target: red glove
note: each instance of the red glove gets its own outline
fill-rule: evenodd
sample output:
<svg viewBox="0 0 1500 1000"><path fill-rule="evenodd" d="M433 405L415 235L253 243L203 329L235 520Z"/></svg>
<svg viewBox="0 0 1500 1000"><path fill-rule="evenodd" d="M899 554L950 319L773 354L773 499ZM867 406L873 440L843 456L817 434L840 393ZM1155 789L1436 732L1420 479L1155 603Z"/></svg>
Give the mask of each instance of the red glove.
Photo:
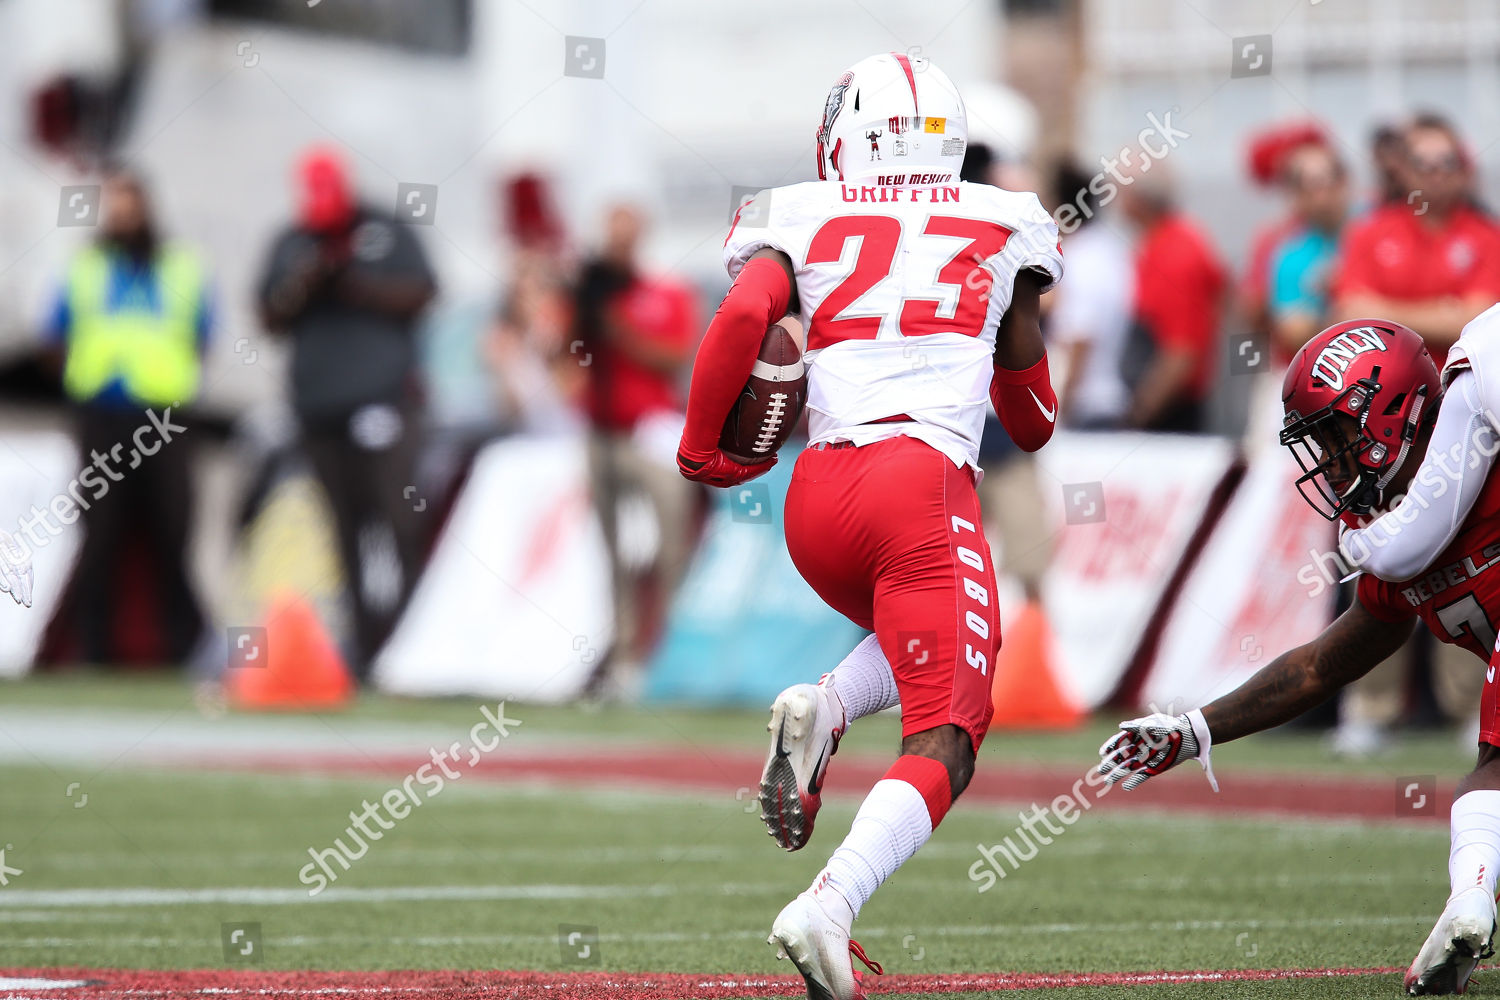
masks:
<svg viewBox="0 0 1500 1000"><path fill-rule="evenodd" d="M728 488L758 477L771 469L778 461L774 455L767 461L749 465L739 463L717 449L706 453L690 451L685 444L678 450L677 463L681 474L687 479L720 488Z"/></svg>
<svg viewBox="0 0 1500 1000"><path fill-rule="evenodd" d="M995 366L990 389L990 398L1003 425L1015 444L1025 452L1033 452L1041 448L1051 437L1056 425L1057 401L1051 385L1047 359L1044 353L1041 360L1027 370L1015 371Z"/></svg>

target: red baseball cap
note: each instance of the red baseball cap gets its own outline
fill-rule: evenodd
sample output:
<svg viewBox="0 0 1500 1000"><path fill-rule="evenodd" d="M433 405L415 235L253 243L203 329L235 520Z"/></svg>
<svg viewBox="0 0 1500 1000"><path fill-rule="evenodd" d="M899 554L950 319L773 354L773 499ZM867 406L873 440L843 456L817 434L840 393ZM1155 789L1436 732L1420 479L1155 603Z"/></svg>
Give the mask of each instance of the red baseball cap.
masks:
<svg viewBox="0 0 1500 1000"><path fill-rule="evenodd" d="M314 231L336 230L347 225L354 214L354 200L346 164L340 152L330 147L313 147L302 154L297 166L297 175L300 221L305 227Z"/></svg>

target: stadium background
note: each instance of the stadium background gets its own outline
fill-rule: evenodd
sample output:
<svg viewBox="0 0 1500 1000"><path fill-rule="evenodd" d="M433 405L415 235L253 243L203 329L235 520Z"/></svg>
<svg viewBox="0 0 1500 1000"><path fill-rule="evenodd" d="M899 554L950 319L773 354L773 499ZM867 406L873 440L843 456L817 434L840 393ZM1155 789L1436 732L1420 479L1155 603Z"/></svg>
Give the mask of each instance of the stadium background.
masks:
<svg viewBox="0 0 1500 1000"><path fill-rule="evenodd" d="M98 225L70 196L96 198L104 160L127 162L147 179L162 228L197 249L212 275L215 318L199 397L187 407L196 505L187 557L206 625L187 656L164 658L160 600L147 595L153 553L129 548L118 566L110 662L81 664L70 639L70 582L84 529L74 523L36 548L36 607L0 607L1 844L24 874L0 886L0 963L9 968L200 968L247 964L219 931L255 923L258 961L280 969L577 969L566 926L602 946L603 967L647 973L767 973L754 912L807 874L801 857L769 886L725 871L778 863L744 814L762 708L781 686L828 670L860 636L801 585L783 552L778 511L790 460L753 491L694 495L687 564L634 581L640 648L621 652L608 556L592 504L587 420L528 411L494 329L541 257L560 300L604 241L610 209L628 203L647 221L641 269L690 293L699 329L726 286L717 248L744 195L809 177L819 103L838 68L883 48L933 57L969 97L971 138L992 148L1014 183L1044 189L1064 159L1092 174L1166 114L1184 135L1161 160L1177 206L1206 236L1228 279L1207 347L1214 375L1202 434L1064 430L1042 453L1021 490L1045 516L1022 546L991 524L1006 565L1028 567L1004 583L1007 651L997 702L1007 733L988 744L968 813L871 922L902 973L1086 973L1079 994L1140 970L1381 969L1404 961L1432 917L1447 789L1463 764L1471 718L1442 714L1431 649L1413 649L1377 735L1331 744L1319 727L1252 741L1224 755L1243 790L1212 801L1184 775L1119 814L1117 801L1002 883L1005 919L968 872L1013 826L1014 806L1071 786L1118 710L1202 703L1331 620L1338 591L1327 526L1302 507L1274 439L1277 360L1241 299L1255 235L1287 212L1283 194L1250 176L1251 151L1290 123L1315 122L1350 170L1351 215L1373 201L1372 133L1428 109L1455 122L1475 160L1478 197L1494 190L1500 12L1480 0L1232 3L1222 0L762 3L750 11L673 0L517 2L8 0L0 15L0 527L52 502L78 473L71 412L46 355L45 319L68 263ZM255 289L274 235L294 214L294 166L312 144L341 150L364 202L399 216L410 185L428 211L404 221L430 258L440 294L419 322L422 446L404 494L423 538L422 574L357 696L345 677L355 638L330 512L303 455L288 400L289 349L257 317ZM484 761L477 780L339 880L341 906L307 907L297 859L339 837L347 805L381 791L503 699L531 744ZM1135 942L1098 951L1096 884L1138 906L1164 883L1193 895L1156 923L1186 936L1162 952ZM664 542L641 495L619 496L626 569L646 571ZM887 718L850 738L831 788L852 796L895 732ZM530 361L577 395L598 372L569 334ZM1209 842L1242 853L1244 880L1219 871ZM1135 235L1115 205L1100 220L1129 250ZM1184 852L1179 869L1150 848L1168 830ZM691 897L707 883L715 894L656 914L651 899ZM659 434L643 428L639 448L660 457Z"/></svg>

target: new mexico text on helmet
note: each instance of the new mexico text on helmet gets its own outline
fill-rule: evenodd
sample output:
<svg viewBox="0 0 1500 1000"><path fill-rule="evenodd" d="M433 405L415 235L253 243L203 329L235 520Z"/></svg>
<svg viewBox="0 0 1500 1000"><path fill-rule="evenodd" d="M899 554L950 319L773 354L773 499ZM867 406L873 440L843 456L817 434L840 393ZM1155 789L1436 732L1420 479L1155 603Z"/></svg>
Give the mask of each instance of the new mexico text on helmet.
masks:
<svg viewBox="0 0 1500 1000"><path fill-rule="evenodd" d="M817 136L817 162L819 179L858 180L878 175L935 173L928 183L957 180L967 144L967 126L963 99L949 77L927 59L893 52L865 58L843 73L829 92Z"/></svg>

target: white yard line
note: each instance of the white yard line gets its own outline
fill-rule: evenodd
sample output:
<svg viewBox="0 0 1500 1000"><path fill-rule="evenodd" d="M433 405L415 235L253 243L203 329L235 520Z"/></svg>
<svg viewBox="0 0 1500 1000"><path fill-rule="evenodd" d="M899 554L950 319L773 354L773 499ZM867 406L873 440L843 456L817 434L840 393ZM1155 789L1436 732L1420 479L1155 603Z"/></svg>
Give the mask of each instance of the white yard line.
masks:
<svg viewBox="0 0 1500 1000"><path fill-rule="evenodd" d="M307 889L248 887L188 889L140 888L0 889L0 909L15 906L65 908L73 907L154 906L196 904L282 905L308 903L371 903L417 901L484 901L598 899L672 896L688 891L701 892L701 887L658 885L624 886L589 886L554 884L496 886L438 886L349 888L333 886L310 898Z"/></svg>
<svg viewBox="0 0 1500 1000"><path fill-rule="evenodd" d="M1162 921L1133 925L1140 930L1177 932L1211 930L1296 931L1317 928L1340 927L1426 926L1432 921L1431 913L1409 915L1349 917L1335 921L1324 919L1263 920ZM920 938L940 937L968 938L998 935L1098 935L1118 932L1118 922L1045 924L1013 923L924 927ZM50 936L2 940L5 947L44 948L119 946L180 948L200 946L211 939L150 936L94 938ZM381 938L387 945L423 947L534 945L556 945L556 934L482 934L478 935L434 935ZM599 943L677 943L764 940L764 927L717 932L679 932L599 933ZM283 937L267 936L266 947L311 948L368 943L370 937L357 935L295 935ZM873 925L860 927L860 937L875 939L910 937L910 927Z"/></svg>

